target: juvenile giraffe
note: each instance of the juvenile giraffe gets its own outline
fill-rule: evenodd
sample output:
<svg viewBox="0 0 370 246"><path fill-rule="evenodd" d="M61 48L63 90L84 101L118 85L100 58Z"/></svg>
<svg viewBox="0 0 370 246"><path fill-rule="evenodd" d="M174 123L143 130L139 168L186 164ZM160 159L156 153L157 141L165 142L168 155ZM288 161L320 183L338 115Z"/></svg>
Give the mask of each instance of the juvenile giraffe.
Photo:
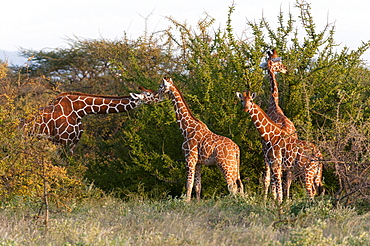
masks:
<svg viewBox="0 0 370 246"><path fill-rule="evenodd" d="M291 134L287 132L274 122L268 116L258 105L253 102L255 96L254 92L251 96L250 92L241 94L242 93L237 92L237 97L242 101L243 109L251 115L252 120L265 144L265 148L264 157L268 164L272 175L272 192L274 197L280 204L283 200L282 181L282 170L289 172L295 167L297 161L297 165L304 169L305 177L305 183L307 194L312 199L315 193L314 181L320 173L320 170L318 166L311 166L307 167L306 165L311 157L304 151L305 145L302 146L302 142L298 141L298 139Z"/></svg>
<svg viewBox="0 0 370 246"><path fill-rule="evenodd" d="M298 139L299 144L301 147L300 152L305 151L311 155L312 157L308 159L301 157L306 155L302 153L297 156L301 159L297 161L301 166L299 167L309 166L309 163L302 163L302 160L313 162L311 165L315 168L318 164L317 162L322 158L322 154L314 144L304 141L299 140L296 131L295 127L291 120L287 118L282 110L279 105L279 93L277 80L275 75L278 71L285 74L287 70L285 66L282 62L282 58L278 56L276 50L268 51L268 57L267 62L261 64L260 67L267 69L270 83L270 91L271 91L268 109L267 112L268 117L289 134ZM266 160L265 161L265 197L266 197L268 192L268 188L270 184L270 172L269 167ZM286 181L284 189L286 197L289 197L289 193L290 187L292 180L292 173L288 171L286 174ZM315 180L317 185L318 186L322 185L321 176ZM263 152L266 151L264 142L262 140ZM320 166L322 170L322 164L319 164Z"/></svg>
<svg viewBox="0 0 370 246"><path fill-rule="evenodd" d="M177 122L184 138L182 149L184 153L187 167L187 187L186 200L190 202L193 185L195 184L196 197L199 201L201 190L201 165L209 165L216 164L221 171L227 183L229 192L233 194L245 192L240 177L239 169L240 161L240 151L238 145L228 138L211 132L203 122L194 117L178 88L176 87L171 79L164 79L158 91L163 94L167 93L172 101L176 115Z"/></svg>
<svg viewBox="0 0 370 246"><path fill-rule="evenodd" d="M24 124L27 130L29 130L28 135L45 136L55 143L69 147L71 153L73 153L74 148L81 138L83 131L81 119L88 114L102 114L126 112L138 107L144 103L149 104L153 102L157 102L163 99L156 94L158 93L151 90L146 89L143 87L138 87L143 91L140 94L130 93L130 96L124 96L120 97L112 96L105 96L88 94L73 92L75 93L62 93L52 100L48 106L40 108L35 117Z"/></svg>

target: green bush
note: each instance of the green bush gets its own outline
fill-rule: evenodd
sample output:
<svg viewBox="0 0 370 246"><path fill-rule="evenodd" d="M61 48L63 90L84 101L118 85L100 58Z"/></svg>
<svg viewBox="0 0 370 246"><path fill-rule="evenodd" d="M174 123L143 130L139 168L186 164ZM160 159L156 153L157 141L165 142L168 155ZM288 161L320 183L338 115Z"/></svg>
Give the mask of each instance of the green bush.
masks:
<svg viewBox="0 0 370 246"><path fill-rule="evenodd" d="M31 64L27 69L21 68L19 72L39 81L38 89L30 85L27 91L15 98L18 106L31 107L25 102L33 98L51 98L61 91L75 90L83 92L116 95L127 95L141 85L155 90L163 76L170 76L181 91L195 116L205 123L213 132L231 138L241 147L241 176L248 192L261 192L261 178L264 168L259 136L249 117L241 108L235 96L236 91L250 90L258 94L257 102L262 108L266 108L269 96L269 82L259 65L265 58L267 49L276 48L288 70L288 74L278 76L281 107L295 125L301 139L314 142L324 154L325 186L339 203L349 197L367 202L369 195L366 189L370 181L368 175L353 175L357 173L365 173L368 160L366 142L359 139L369 139L366 121L370 116L368 97L370 72L361 59L361 55L370 48L370 42L365 42L355 50L340 48L334 40L335 26L327 25L321 31L317 28L307 3L298 1L295 7L300 11L300 16L278 14L278 27L274 30L265 19L255 22L248 22L247 41L235 37L232 25L233 6L229 9L226 29L212 29L213 19L207 16L193 29L171 17L172 26L165 32L130 40L125 37L120 40L70 40L69 47L45 51L23 50L24 56L32 56ZM162 197L167 194L180 197L185 188L185 163L181 148L182 138L176 123L172 105L167 99L156 105L142 107L127 113L86 117L82 120L86 129L74 155L67 161L88 169L80 174L107 192L116 192L122 197L138 193L148 197ZM203 197L211 197L215 194L228 194L226 186L218 169L213 167L203 169ZM337 139L345 139L345 145L335 145ZM356 136L343 134L355 131L359 132ZM350 175L343 170L354 170ZM344 184L348 178L353 181ZM353 194L363 194L354 198Z"/></svg>

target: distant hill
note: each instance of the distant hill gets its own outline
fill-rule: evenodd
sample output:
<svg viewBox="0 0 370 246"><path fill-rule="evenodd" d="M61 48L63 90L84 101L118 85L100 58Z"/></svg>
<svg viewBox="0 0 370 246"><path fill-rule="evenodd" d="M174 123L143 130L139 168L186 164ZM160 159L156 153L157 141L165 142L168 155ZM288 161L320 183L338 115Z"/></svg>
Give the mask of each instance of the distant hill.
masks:
<svg viewBox="0 0 370 246"><path fill-rule="evenodd" d="M7 61L10 66L14 65L15 66L20 66L24 65L27 61L27 59L23 57L20 56L18 51L12 51L0 50L0 60L3 61Z"/></svg>

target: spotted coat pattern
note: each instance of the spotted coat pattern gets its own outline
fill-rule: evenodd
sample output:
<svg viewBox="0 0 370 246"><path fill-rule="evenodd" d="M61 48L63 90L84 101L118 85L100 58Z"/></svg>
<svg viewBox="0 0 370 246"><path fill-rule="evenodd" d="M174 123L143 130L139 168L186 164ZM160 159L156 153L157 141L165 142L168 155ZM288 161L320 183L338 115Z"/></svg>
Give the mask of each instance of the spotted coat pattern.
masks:
<svg viewBox="0 0 370 246"><path fill-rule="evenodd" d="M212 133L203 122L193 116L189 108L182 95L171 79L164 79L160 86L159 92L163 94L167 93L172 101L176 115L178 125L184 138L182 146L186 161L187 169L187 190L186 197L187 201L191 201L191 194L194 185L197 199L200 200L201 186L201 165L209 165L216 164L221 171L227 183L229 192L233 194L245 192L240 177L239 167L240 163L240 151L238 146L229 138Z"/></svg>
<svg viewBox="0 0 370 246"><path fill-rule="evenodd" d="M83 117L89 114L102 114L126 112L138 107L144 103L149 104L153 102L157 102L161 100L154 91L139 87L143 92L139 94L131 93L130 96L117 97L111 96L103 96L80 93L62 93L50 102L48 106L40 108L38 112L34 118L28 121L24 125L30 135L45 136L54 142L68 147L72 153L76 145L79 141L83 132L83 128L81 120Z"/></svg>
<svg viewBox="0 0 370 246"><path fill-rule="evenodd" d="M306 189L308 196L312 198L314 195L315 188L313 186L313 182L306 182L309 180L317 179L319 175L321 175L319 167L310 165L312 156L307 154L307 146L311 147L304 142L299 140L291 134L280 128L280 126L270 119L266 113L256 104L253 101L255 94L248 93L244 92L243 94L237 93L238 98L242 101L244 111L249 113L252 119L252 120L265 144L264 158L267 162L272 176L271 183L271 188L274 199L281 203L283 199L282 175L283 171L291 173L292 169L298 167L304 170L306 183ZM313 162L318 164L320 162Z"/></svg>
<svg viewBox="0 0 370 246"><path fill-rule="evenodd" d="M322 154L314 144L309 142L299 140L294 125L290 119L286 117L279 105L279 96L278 83L276 77L277 72L286 74L287 69L282 62L282 58L278 56L276 50L268 51L268 57L267 62L261 64L261 67L267 69L270 85L270 98L267 112L267 116L279 126L279 127L298 139L298 142L301 147L299 153L297 163L299 167L307 169L316 169L319 165L320 171L320 177L315 178L314 182L316 187L322 188L322 164L318 162L322 158ZM265 161L265 178L264 182L265 188L265 197L267 196L268 190L271 180L269 166L266 159ZM286 172L286 180L284 192L286 197L289 197L289 192L292 179L292 172ZM312 182L310 178L306 176L306 184L308 181L308 186L311 186ZM262 140L263 152L266 152L266 146ZM301 156L311 156L311 158L305 158ZM301 163L304 159L305 163ZM306 155L302 152L308 153Z"/></svg>

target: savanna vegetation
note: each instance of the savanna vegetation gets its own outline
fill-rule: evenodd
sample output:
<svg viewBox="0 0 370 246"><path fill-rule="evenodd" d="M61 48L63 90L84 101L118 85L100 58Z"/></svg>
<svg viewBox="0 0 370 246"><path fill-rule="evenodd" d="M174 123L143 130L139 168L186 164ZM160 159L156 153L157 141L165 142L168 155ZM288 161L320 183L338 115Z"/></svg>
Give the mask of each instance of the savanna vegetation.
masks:
<svg viewBox="0 0 370 246"><path fill-rule="evenodd" d="M255 196L237 197L216 197L195 203L185 203L182 199L172 198L157 200L144 199L137 197L124 201L110 196L94 197L98 194L90 194L92 197L81 202L70 204L71 212L53 211L48 227L44 227L41 220L32 216L37 206L28 200L15 200L10 204L3 206L0 216L0 244L5 245L323 245L369 245L369 213L359 214L356 209L340 206L334 209L331 200L319 198L315 204L307 204L306 199L296 198L283 204L284 214L280 219L275 207Z"/></svg>
<svg viewBox="0 0 370 246"><path fill-rule="evenodd" d="M100 40L71 39L67 47L48 50L22 50L22 55L30 60L23 67L9 67L4 61L0 66L0 151L1 245L40 244L119 245L161 245L165 244L192 245L231 245L252 243L264 245L328 245L333 244L356 245L370 244L370 238L366 232L370 229L370 148L370 101L370 70L360 56L370 48L370 40L354 50L339 46L335 39L335 25L329 24L320 29L315 23L308 3L297 0L296 7L300 15L277 13L278 26L274 28L263 18L259 21L248 21L246 29L242 36L234 34L232 19L234 7L230 7L225 29L213 29L212 24L216 21L208 15L193 28L171 17L171 26L162 32L145 35L137 39ZM171 102L167 100L155 105L146 105L127 113L103 115L89 115L83 119L85 131L73 155L46 140L25 135L19 127L20 119L29 117L61 92L72 91L108 95L126 95L141 86L156 90L163 76L170 76L182 92L194 115L205 123L213 132L230 138L241 147L241 174L246 192L245 197L229 197L225 181L216 167L204 167L202 171L202 202L185 204L180 199L185 190L185 162L181 149L183 139L178 129ZM276 48L289 72L278 76L281 107L296 126L300 139L315 143L323 153L325 196L312 203L306 203L301 177L297 177L292 188L293 197L283 204L283 214L279 214L271 198L267 202L261 199L262 188L263 162L259 136L248 114L242 111L234 92L248 90L258 93L256 101L262 108L266 108L269 96L269 83L265 72L259 66L270 48ZM43 228L40 218L47 226Z"/></svg>

